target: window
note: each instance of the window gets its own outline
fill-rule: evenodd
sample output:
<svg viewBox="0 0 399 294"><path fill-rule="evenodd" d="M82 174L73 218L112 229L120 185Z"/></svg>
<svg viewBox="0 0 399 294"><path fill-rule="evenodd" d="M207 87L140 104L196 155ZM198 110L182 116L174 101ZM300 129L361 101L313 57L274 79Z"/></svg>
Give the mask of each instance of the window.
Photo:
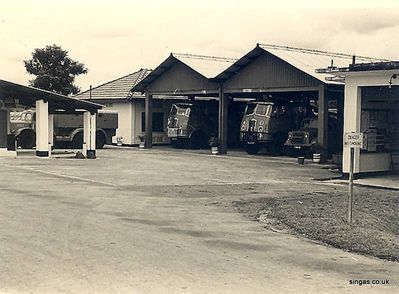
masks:
<svg viewBox="0 0 399 294"><path fill-rule="evenodd" d="M155 132L163 132L164 130L164 113L162 112L153 112L152 127L152 131ZM142 131L145 132L145 112L142 112Z"/></svg>
<svg viewBox="0 0 399 294"><path fill-rule="evenodd" d="M254 112L257 104L253 103L247 105L245 115L252 115Z"/></svg>
<svg viewBox="0 0 399 294"><path fill-rule="evenodd" d="M258 104L256 108L256 114L259 115L264 115L262 116L266 115L267 109L269 105L262 104Z"/></svg>

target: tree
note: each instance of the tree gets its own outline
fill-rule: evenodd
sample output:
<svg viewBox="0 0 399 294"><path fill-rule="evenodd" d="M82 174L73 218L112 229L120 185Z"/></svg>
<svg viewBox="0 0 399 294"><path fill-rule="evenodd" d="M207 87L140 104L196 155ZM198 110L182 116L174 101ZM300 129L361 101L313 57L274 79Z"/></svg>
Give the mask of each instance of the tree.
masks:
<svg viewBox="0 0 399 294"><path fill-rule="evenodd" d="M25 67L28 73L36 76L36 78L29 81L31 86L58 93L65 95L75 94L80 91L79 87L74 85L75 77L82 74L86 74L88 70L82 62L75 61L68 57L68 51L64 50L59 46L55 45L51 45L44 48L36 48L32 54L32 59L24 61Z"/></svg>

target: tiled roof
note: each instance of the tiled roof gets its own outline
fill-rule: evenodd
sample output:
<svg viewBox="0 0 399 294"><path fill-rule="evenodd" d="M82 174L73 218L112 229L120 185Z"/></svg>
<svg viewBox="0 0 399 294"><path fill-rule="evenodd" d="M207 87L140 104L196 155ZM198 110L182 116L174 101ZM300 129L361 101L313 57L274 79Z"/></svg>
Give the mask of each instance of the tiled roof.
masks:
<svg viewBox="0 0 399 294"><path fill-rule="evenodd" d="M149 74L152 71L148 69L140 69L139 71L135 72L103 84L92 88L91 93L91 99L95 100L106 99L126 99L129 97L129 99L137 97L137 98L141 98L144 96L129 96L130 91L131 89ZM79 93L74 97L81 99L86 100L90 99L90 90L87 90Z"/></svg>

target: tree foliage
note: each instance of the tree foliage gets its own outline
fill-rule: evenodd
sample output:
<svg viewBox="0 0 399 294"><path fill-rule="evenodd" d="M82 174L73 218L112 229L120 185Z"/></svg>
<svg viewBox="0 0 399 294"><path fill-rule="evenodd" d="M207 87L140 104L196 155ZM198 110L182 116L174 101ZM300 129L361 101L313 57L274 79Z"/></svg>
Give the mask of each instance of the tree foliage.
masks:
<svg viewBox="0 0 399 294"><path fill-rule="evenodd" d="M25 67L28 73L36 76L37 77L29 82L31 86L59 93L65 95L76 94L81 90L75 84L74 86L75 77L82 74L86 74L88 70L82 62L75 61L68 57L68 51L64 50L59 46L55 45L51 45L44 48L36 48L32 54L32 59L24 61Z"/></svg>

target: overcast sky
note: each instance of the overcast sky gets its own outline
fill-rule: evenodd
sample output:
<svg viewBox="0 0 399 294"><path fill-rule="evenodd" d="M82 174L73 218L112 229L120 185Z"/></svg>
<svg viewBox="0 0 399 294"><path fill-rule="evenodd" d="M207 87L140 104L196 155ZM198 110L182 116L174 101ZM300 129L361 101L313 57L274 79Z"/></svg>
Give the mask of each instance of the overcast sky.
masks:
<svg viewBox="0 0 399 294"><path fill-rule="evenodd" d="M139 0L86 1L80 0L57 1L51 0L17 1L0 0L0 78L24 84L31 78L25 71L23 60L29 59L34 48L41 48L47 45L56 44L69 51L70 57L84 63L90 72L76 80L76 84L84 90L91 85L95 86L138 70L142 68L154 68L172 52L189 53L230 57L239 57L255 47L257 42L317 49L391 59L399 61L399 0L329 1L313 1L219 0L182 1L176 0Z"/></svg>

